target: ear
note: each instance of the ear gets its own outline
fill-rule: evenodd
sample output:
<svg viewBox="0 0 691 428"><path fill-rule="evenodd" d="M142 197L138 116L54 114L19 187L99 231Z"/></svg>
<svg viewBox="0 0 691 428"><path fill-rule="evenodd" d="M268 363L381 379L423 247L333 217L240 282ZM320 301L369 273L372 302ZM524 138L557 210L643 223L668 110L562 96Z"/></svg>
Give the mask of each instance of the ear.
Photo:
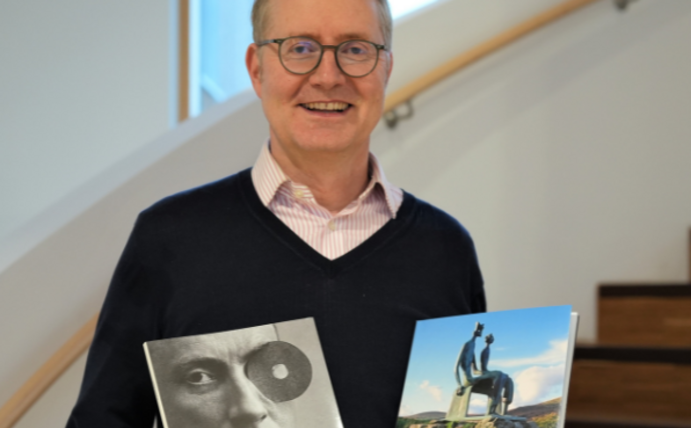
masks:
<svg viewBox="0 0 691 428"><path fill-rule="evenodd" d="M386 79L386 83L388 84L393 68L394 59L393 54L393 52L387 52L388 56L387 64Z"/></svg>
<svg viewBox="0 0 691 428"><path fill-rule="evenodd" d="M245 59L246 65L251 82L255 92L257 96L261 99L261 61L259 57L259 50L258 46L254 42L248 46Z"/></svg>

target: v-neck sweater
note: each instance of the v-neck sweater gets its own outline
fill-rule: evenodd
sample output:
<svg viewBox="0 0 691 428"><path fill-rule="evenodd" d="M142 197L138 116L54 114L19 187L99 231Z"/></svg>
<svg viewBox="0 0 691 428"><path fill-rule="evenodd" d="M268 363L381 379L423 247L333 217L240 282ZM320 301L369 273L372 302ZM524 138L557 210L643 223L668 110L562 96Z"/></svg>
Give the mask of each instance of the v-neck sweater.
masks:
<svg viewBox="0 0 691 428"><path fill-rule="evenodd" d="M405 192L398 214L362 244L337 259L329 260L310 247L264 206L255 191L249 169L224 179L162 200L140 214L110 284L89 353L86 370L79 397L67 427L150 427L157 408L142 346L145 341L243 328L308 317L314 317L344 428L393 427L397 417L415 325L418 320L486 311L484 289L473 243L467 231L449 215Z"/></svg>

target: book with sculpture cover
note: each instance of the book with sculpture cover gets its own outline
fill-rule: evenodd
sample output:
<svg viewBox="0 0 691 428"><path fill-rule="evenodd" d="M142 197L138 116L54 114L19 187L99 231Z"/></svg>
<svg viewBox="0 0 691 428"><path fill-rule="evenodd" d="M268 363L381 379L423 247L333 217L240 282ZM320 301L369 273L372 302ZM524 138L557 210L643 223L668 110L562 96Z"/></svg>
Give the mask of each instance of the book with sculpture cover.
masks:
<svg viewBox="0 0 691 428"><path fill-rule="evenodd" d="M223 332L158 340L144 343L144 348L159 407L161 421L165 428L260 426L341 428L342 424L313 318L297 320Z"/></svg>
<svg viewBox="0 0 691 428"><path fill-rule="evenodd" d="M570 372L579 315L571 312L571 306L555 306L446 317L417 322L396 428L538 428L563 428Z"/></svg>

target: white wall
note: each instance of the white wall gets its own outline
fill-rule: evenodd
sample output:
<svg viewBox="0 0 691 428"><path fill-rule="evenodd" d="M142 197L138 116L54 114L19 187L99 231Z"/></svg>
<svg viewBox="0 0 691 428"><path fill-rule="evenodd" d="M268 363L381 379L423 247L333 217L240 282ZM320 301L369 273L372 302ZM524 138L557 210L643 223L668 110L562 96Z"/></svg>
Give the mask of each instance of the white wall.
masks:
<svg viewBox="0 0 691 428"><path fill-rule="evenodd" d="M131 0L1 0L0 5L0 272L0 334L3 344L0 360L0 405L75 331L85 314L94 311L99 302L90 293L101 293L105 283L101 278L84 288L65 286L45 260L60 260L59 253L71 253L74 236L66 237L53 252L41 250L41 244L57 229L80 214L94 200L84 197L84 186L108 168L169 129L171 113L171 63L174 59L171 41L173 15L172 0L137 1ZM47 397L23 423L27 426L55 426L52 409L60 406ZM73 404L77 376L68 374L51 391L51 396ZM66 270L73 273L74 282L86 281L77 257ZM32 249L43 256L27 264L16 261ZM79 373L78 364L69 373ZM6 269L15 261L14 269Z"/></svg>
<svg viewBox="0 0 691 428"><path fill-rule="evenodd" d="M502 0L486 1L464 0L440 0L405 16L396 21L393 38L394 68L388 87L388 92L394 91L434 68L448 61L454 56L462 53L515 25L562 2L562 0L524 0L518 1Z"/></svg>
<svg viewBox="0 0 691 428"><path fill-rule="evenodd" d="M680 0L635 2L627 13L617 13L610 2L600 2L528 38L460 74L415 100L416 116L393 131L378 128L374 146L391 181L453 214L469 229L475 239L485 280L490 310L570 303L582 316L580 340L595 340L596 283L607 281L687 282L687 232L691 222L691 61L691 2Z"/></svg>
<svg viewBox="0 0 691 428"><path fill-rule="evenodd" d="M77 398L81 381L86 363L86 353L84 353L50 388L40 397L32 407L16 424L13 428L38 428L63 427L69 416L72 408Z"/></svg>
<svg viewBox="0 0 691 428"><path fill-rule="evenodd" d="M491 310L570 302L585 316L580 338L592 339L594 331L594 285L600 280L684 280L685 231L691 221L688 168L691 133L685 112L691 111L691 59L685 41L691 40L691 4L684 0L638 1L625 15L616 12L610 2L600 2L486 60L416 99L416 116L392 132L380 126L375 132L372 143L393 182L456 215L474 235L486 281ZM0 402L4 402L32 372L97 310L114 266L137 212L164 195L218 178L252 164L267 130L258 102L247 92L137 150L78 189L27 225L27 234L0 248L0 323L4 348L0 358ZM488 2L446 1L397 26L395 49L397 73L391 81L394 90L399 75L418 76L443 55L436 50L463 51L480 18L488 21L487 37L505 28L497 17L517 2L504 0L505 7L472 14L468 4L484 7ZM49 412L32 426L54 425ZM425 50L441 33L449 42ZM405 38L427 41L421 45L404 44ZM66 385L63 393L76 393L77 384ZM517 12L505 25L526 18ZM46 227L54 217L61 221ZM542 6L556 3L544 0Z"/></svg>
<svg viewBox="0 0 691 428"><path fill-rule="evenodd" d="M79 208L79 213L25 254L0 271L0 320L3 348L0 358L0 403L4 403L46 360L100 308L112 272L138 212L167 195L217 179L252 163L269 132L254 93L246 92L226 103L211 108L202 116L184 123L175 130L157 139L117 163L64 199L51 209L59 218ZM54 426L50 412L40 416L26 415L33 420L46 422L35 426ZM76 397L78 384L64 382L61 394ZM0 246L0 262L10 260L10 248ZM29 225L42 231L42 223L51 220L40 217L31 221Z"/></svg>
<svg viewBox="0 0 691 428"><path fill-rule="evenodd" d="M0 240L118 160L167 130L169 126L170 82L170 0L105 0L97 1L75 0L2 0L0 7L0 135Z"/></svg>

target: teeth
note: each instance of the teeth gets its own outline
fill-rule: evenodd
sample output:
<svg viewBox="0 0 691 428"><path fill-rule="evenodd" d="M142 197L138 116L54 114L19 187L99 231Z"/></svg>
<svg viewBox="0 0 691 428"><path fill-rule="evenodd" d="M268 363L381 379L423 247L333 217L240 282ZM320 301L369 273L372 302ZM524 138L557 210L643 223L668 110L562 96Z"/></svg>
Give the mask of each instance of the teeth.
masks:
<svg viewBox="0 0 691 428"><path fill-rule="evenodd" d="M308 103L302 104L309 109L314 110L340 111L344 110L348 107L348 103L334 102L327 103Z"/></svg>

